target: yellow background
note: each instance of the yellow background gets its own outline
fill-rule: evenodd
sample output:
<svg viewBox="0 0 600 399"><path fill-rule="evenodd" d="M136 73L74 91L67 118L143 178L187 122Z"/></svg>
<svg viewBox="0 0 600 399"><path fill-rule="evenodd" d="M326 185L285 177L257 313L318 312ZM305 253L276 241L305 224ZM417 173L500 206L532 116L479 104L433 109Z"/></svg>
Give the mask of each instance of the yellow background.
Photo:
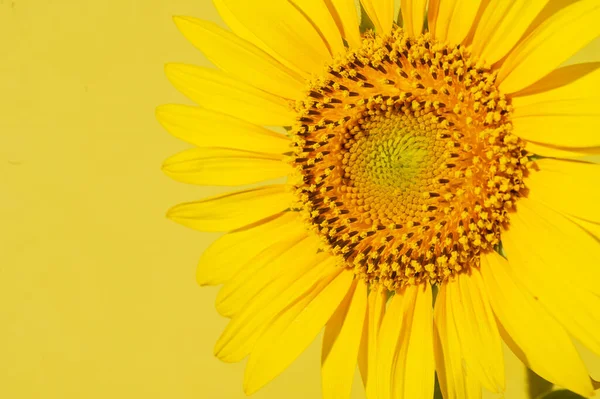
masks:
<svg viewBox="0 0 600 399"><path fill-rule="evenodd" d="M199 288L195 282L195 265L200 254L217 235L197 233L167 221L163 214L173 204L201 197L215 190L174 183L160 172L162 159L186 147L163 131L152 115L157 104L187 101L169 85L163 74L163 63L171 61L208 65L207 61L183 39L170 19L176 13L219 21L210 0L0 0L0 397L10 399L33 398L242 398L243 364L225 364L212 357L212 347L227 322L213 308L217 288ZM317 341L295 364L254 398L320 398L319 345ZM598 41L588 52L600 60ZM357 381L354 397L363 397Z"/></svg>

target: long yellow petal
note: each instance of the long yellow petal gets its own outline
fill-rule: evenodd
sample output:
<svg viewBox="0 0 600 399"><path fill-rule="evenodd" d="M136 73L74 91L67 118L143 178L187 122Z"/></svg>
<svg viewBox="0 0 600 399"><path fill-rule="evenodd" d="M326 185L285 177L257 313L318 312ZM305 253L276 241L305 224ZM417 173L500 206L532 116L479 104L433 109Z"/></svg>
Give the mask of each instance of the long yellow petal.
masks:
<svg viewBox="0 0 600 399"><path fill-rule="evenodd" d="M259 125L286 126L295 124L296 116L292 109L290 101L261 90L235 79L220 71L188 65L178 64L168 64L165 68L166 75L174 86L193 101L205 108L230 115Z"/></svg>
<svg viewBox="0 0 600 399"><path fill-rule="evenodd" d="M244 265L274 242L278 240L285 241L291 238L304 228L303 223L298 220L297 212L285 212L247 226L224 235L211 244L203 253L197 269L197 280L200 285L216 285L224 283L232 278Z"/></svg>
<svg viewBox="0 0 600 399"><path fill-rule="evenodd" d="M198 147L224 147L244 149L251 151L275 153L281 154L289 151L290 141L288 137L274 132L265 128L225 114L193 106L170 104L157 107L156 116L159 122L174 136Z"/></svg>
<svg viewBox="0 0 600 399"><path fill-rule="evenodd" d="M456 283L442 284L436 300L434 319L434 351L440 389L445 399L480 399L482 392L481 385L470 368L466 363L463 339L459 332L463 326L459 325L453 313L454 302L459 299L452 296L448 289L449 285Z"/></svg>
<svg viewBox="0 0 600 399"><path fill-rule="evenodd" d="M580 159L583 157L600 154L600 147L574 148L556 147L530 142L526 142L525 148L528 152L545 157L569 159L575 160Z"/></svg>
<svg viewBox="0 0 600 399"><path fill-rule="evenodd" d="M500 392L504 390L505 378L502 351L502 342L497 328L495 319L479 272L475 269L470 275L464 274L459 274L454 282L446 283L448 306L448 312L452 314L454 325L449 324L448 329L455 329L456 337L460 336L460 352L470 370L486 389L492 392Z"/></svg>
<svg viewBox="0 0 600 399"><path fill-rule="evenodd" d="M322 355L322 389L324 399L342 399L350 397L358 353L366 315L367 303L367 287L363 280L357 278L354 283L355 286L348 295L348 300L343 302L327 324L323 338Z"/></svg>
<svg viewBox="0 0 600 399"><path fill-rule="evenodd" d="M252 223L282 211L290 207L294 200L293 194L287 190L286 185L271 185L254 189L244 190L222 195L213 196L196 202L184 203L171 208L167 214L167 217L185 226L202 231L230 231Z"/></svg>
<svg viewBox="0 0 600 399"><path fill-rule="evenodd" d="M508 265L512 273L532 295L536 297L549 313L572 335L588 348L600 355L600 337L598 333L600 329L600 297L597 296L559 274L555 274L557 267L551 266L532 249L529 243L518 241L517 238L523 237L523 232L513 233L517 227L516 225L502 235L503 246L509 259ZM587 235L586 231L581 230L581 235ZM535 231L528 231L529 234L535 234ZM558 214L554 214L558 218L563 218ZM546 214L552 218L551 213ZM548 220L551 224L554 220Z"/></svg>
<svg viewBox="0 0 600 399"><path fill-rule="evenodd" d="M332 55L336 55L345 53L345 47L338 27L326 4L323 0L289 0L309 19L312 25L319 33L328 47Z"/></svg>
<svg viewBox="0 0 600 399"><path fill-rule="evenodd" d="M566 7L549 18L536 28L528 37L518 44L501 65L498 76L499 88L505 93L514 93L532 84L549 73L587 44L600 35L600 26L597 22L600 18L600 5L597 0L582 0Z"/></svg>
<svg viewBox="0 0 600 399"><path fill-rule="evenodd" d="M511 97L515 98L520 97L525 97L555 90L574 84L579 85L581 79L596 71L600 68L600 62L582 62L584 63L573 64L555 69L550 73L535 83L522 90L512 94Z"/></svg>
<svg viewBox="0 0 600 399"><path fill-rule="evenodd" d="M318 255L319 243L314 237L308 237L304 230L287 240L278 240L259 254L240 269L238 273L222 287L217 296L216 305L217 311L224 316L231 317L240 311L250 300L271 283L289 270L290 267L302 267L315 263L323 254Z"/></svg>
<svg viewBox="0 0 600 399"><path fill-rule="evenodd" d="M562 212L582 219L600 223L600 192L595 183L600 181L600 165L592 163L573 161L549 159L540 159L535 162L540 170L536 172L532 172L525 182L529 190L528 197L534 199Z"/></svg>
<svg viewBox="0 0 600 399"><path fill-rule="evenodd" d="M338 29L342 36L348 43L351 48L357 48L361 46L362 41L359 29L360 23L358 19L357 10L355 4L355 0L324 0L324 1L336 23Z"/></svg>
<svg viewBox="0 0 600 399"><path fill-rule="evenodd" d="M405 307L404 312L407 316L401 336L402 341L397 349L397 355L393 369L393 396L400 399L429 398L434 395L434 382L435 366L433 348L433 330L432 297L431 286L427 283L424 287L418 287L407 289L407 291L414 290L416 297L411 307L408 300L404 302Z"/></svg>
<svg viewBox="0 0 600 399"><path fill-rule="evenodd" d="M291 165L283 161L283 155L261 153L227 148L193 148L179 153L167 159L163 164L162 169L170 178L186 183L202 185L221 185L228 186L249 184L285 176L292 171Z"/></svg>
<svg viewBox="0 0 600 399"><path fill-rule="evenodd" d="M480 6L481 0L449 0L439 1L430 1L429 10L430 22L429 29L433 36L440 41L452 45L457 45L461 43L470 31Z"/></svg>
<svg viewBox="0 0 600 399"><path fill-rule="evenodd" d="M546 311L534 297L527 294L511 275L505 259L495 252L482 256L481 272L495 314L505 333L503 337L516 355L536 373L547 380L585 396L593 396L593 389L585 367L581 360L568 335Z"/></svg>
<svg viewBox="0 0 600 399"><path fill-rule="evenodd" d="M361 0L362 5L373 23L375 27L376 32L381 35L389 34L392 28L394 19L394 0Z"/></svg>
<svg viewBox="0 0 600 399"><path fill-rule="evenodd" d="M368 305L367 336L366 348L367 352L366 360L367 362L366 387L366 395L368 399L377 399L377 373L379 337L382 322L385 312L387 300L387 289L380 287L373 287L369 294Z"/></svg>
<svg viewBox="0 0 600 399"><path fill-rule="evenodd" d="M403 399L432 397L434 388L434 365L433 344L432 307L431 286L408 286L401 292L397 292L391 300L382 323L379 337L377 383L377 397L382 399L393 398Z"/></svg>
<svg viewBox="0 0 600 399"><path fill-rule="evenodd" d="M512 120L515 134L529 141L555 146L580 148L600 146L600 136L597 131L600 124L600 94L597 89L600 85L600 68L596 70L567 85L551 90L526 96L520 96L513 99L514 112Z"/></svg>
<svg viewBox="0 0 600 399"><path fill-rule="evenodd" d="M516 44L524 34L535 18L550 0L515 0L511 1L501 0L491 0L486 7L476 28L472 43L472 50L474 55L478 55L489 65L493 64L505 56Z"/></svg>
<svg viewBox="0 0 600 399"><path fill-rule="evenodd" d="M573 222L567 217L532 198L524 198L519 201L516 214L511 215L511 225L506 234L511 237L513 242L519 240L527 243L527 247L531 255L536 254L537 262L543 262L550 274L575 283L582 288L600 295L600 288L597 283L600 279L600 270L597 266L600 262L600 245L593 236ZM572 265L577 265L576 273L569 269ZM568 274L564 272L570 270Z"/></svg>
<svg viewBox="0 0 600 399"><path fill-rule="evenodd" d="M260 338L251 354L247 365L244 383L244 388L247 394L252 394L269 382L291 364L295 359L312 341L327 322L347 293L354 278L353 272L340 268L340 274L324 288L319 293L315 298L298 310L287 310L276 320L270 325L268 331Z"/></svg>
<svg viewBox="0 0 600 399"><path fill-rule="evenodd" d="M249 42L211 22L191 17L175 17L174 19L178 27L185 37L209 59L215 65L232 76L263 90L293 100L301 99L306 88L306 82L300 75L286 67L265 52Z"/></svg>
<svg viewBox="0 0 600 399"><path fill-rule="evenodd" d="M319 255L313 262L293 265L291 273L285 274L282 278L276 279L251 300L247 302L231 320L215 345L215 355L220 359L226 362L237 362L249 355L258 340L276 317L290 307L294 307L297 302L309 297L316 286L324 281L330 280L332 275L339 273L339 269L331 259L322 261L323 256Z"/></svg>
<svg viewBox="0 0 600 399"><path fill-rule="evenodd" d="M406 32L410 35L417 37L422 33L424 20L426 15L426 10L427 0L401 0L401 12L404 26L403 27Z"/></svg>
<svg viewBox="0 0 600 399"><path fill-rule="evenodd" d="M301 73L305 77L314 73L320 74L326 63L331 62L331 54L321 36L304 14L289 1L271 1L263 0L250 2L246 0L214 0L216 6L223 19L234 33L251 42L271 55L288 67Z"/></svg>

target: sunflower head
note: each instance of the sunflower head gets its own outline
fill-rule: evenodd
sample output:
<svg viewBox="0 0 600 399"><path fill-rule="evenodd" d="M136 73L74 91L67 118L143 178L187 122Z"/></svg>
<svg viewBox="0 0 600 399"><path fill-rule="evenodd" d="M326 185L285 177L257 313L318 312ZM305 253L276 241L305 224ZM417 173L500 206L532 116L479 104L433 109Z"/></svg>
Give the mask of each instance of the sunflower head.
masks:
<svg viewBox="0 0 600 399"><path fill-rule="evenodd" d="M439 283L455 273L478 267L480 252L491 252L500 242L500 229L507 226L516 201L525 193L524 178L532 164L522 141L512 133L510 100L496 86L497 73L481 63L463 46L448 46L433 39L428 33L413 38L396 26L389 35L366 34L360 47L337 58L326 69L326 74L311 83L308 96L298 104L298 122L292 130L294 153L290 160L297 172L296 193L308 226L322 238L328 251L339 257L340 262L370 283L383 284L388 290L395 290L406 284Z"/></svg>

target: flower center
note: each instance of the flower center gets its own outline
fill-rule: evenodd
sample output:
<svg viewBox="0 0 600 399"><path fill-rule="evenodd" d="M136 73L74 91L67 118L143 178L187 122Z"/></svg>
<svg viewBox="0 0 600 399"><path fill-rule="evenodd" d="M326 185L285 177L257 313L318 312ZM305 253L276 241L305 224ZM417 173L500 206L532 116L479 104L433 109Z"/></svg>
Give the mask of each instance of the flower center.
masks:
<svg viewBox="0 0 600 399"><path fill-rule="evenodd" d="M416 38L406 36L399 27L391 35L381 37L366 33L362 48L350 51L328 67L326 75L312 83L308 97L298 104L298 124L293 128L294 154L291 161L299 173L294 183L299 204L309 225L323 240L325 249L338 256L343 265L371 283L382 283L391 291L407 284L438 283L455 273L478 267L480 253L494 250L500 239L500 229L508 223L508 213L525 188L523 181L530 163L522 141L511 133L509 100L495 87L496 73L480 64L462 46L448 47L431 40L429 33Z"/></svg>

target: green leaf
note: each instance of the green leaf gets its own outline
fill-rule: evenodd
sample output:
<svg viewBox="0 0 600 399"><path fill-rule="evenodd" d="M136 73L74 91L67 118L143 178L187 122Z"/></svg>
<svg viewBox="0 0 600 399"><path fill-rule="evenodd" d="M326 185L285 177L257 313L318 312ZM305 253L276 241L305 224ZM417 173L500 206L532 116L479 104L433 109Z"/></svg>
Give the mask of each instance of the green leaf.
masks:
<svg viewBox="0 0 600 399"><path fill-rule="evenodd" d="M549 393L543 396L539 397L539 399L585 399L584 397L570 391L566 390L558 390Z"/></svg>

